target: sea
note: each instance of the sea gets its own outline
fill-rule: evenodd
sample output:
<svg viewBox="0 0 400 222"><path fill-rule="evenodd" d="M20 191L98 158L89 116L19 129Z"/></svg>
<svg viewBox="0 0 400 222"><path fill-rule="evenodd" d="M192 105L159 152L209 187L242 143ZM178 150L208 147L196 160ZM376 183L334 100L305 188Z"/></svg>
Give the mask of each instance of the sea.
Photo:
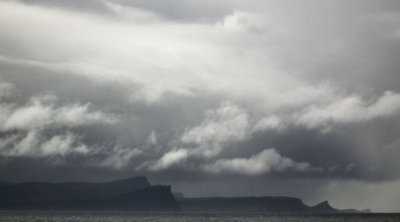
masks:
<svg viewBox="0 0 400 222"><path fill-rule="evenodd" d="M107 211L103 212L93 211L0 211L0 221L5 222L90 222L160 222L164 221L169 222L206 222L210 221L239 222L322 222L400 222L400 214L378 214L374 213L368 214L323 214L319 215L315 214L273 214L251 213L209 213L205 212L201 213L181 212L172 213L158 212L123 212L119 211L113 212Z"/></svg>

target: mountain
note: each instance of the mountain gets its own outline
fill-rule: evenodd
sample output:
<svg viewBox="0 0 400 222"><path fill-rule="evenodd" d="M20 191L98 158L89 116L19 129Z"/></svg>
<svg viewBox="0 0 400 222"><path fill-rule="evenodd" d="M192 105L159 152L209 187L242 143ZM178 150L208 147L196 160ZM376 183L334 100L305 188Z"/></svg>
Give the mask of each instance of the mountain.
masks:
<svg viewBox="0 0 400 222"><path fill-rule="evenodd" d="M149 188L113 197L113 198L105 200L105 207L109 205L118 209L131 210L131 209L140 210L146 210L169 211L180 210L180 207L173 195L172 195L170 186L163 186L160 185L156 186L152 186Z"/></svg>
<svg viewBox="0 0 400 222"><path fill-rule="evenodd" d="M178 201L181 206L183 210L190 211L229 211L236 212L234 211L247 212L305 212L309 210L309 207L304 204L299 198L285 197L220 197L210 197L208 198L186 198L178 199Z"/></svg>
<svg viewBox="0 0 400 222"><path fill-rule="evenodd" d="M126 179L102 183L92 183L72 182L60 183L32 182L17 184L10 184L0 187L0 209L97 209L115 209L138 210L178 210L179 206L172 194L170 186L151 186L145 177L134 177Z"/></svg>
<svg viewBox="0 0 400 222"><path fill-rule="evenodd" d="M197 198L181 198L177 199L183 210L188 211L194 211L239 212L259 212L280 213L284 212L303 213L345 213L330 206L327 201L322 202L314 206L308 206L303 203L301 199L290 197L271 197L265 196L263 197L219 197Z"/></svg>
<svg viewBox="0 0 400 222"><path fill-rule="evenodd" d="M171 193L171 186L162 185L152 186L145 177L133 177L125 179L101 183L67 182L63 183L31 182L17 184L0 181L0 210L114 210L145 211L174 211L178 210L191 211L216 212L252 212L275 213L364 213L370 212L368 210L360 211L351 209L343 210L334 209L326 200L314 206L308 206L303 203L301 199L290 197L273 197L269 196L257 197L216 197L194 198L185 198L182 193Z"/></svg>
<svg viewBox="0 0 400 222"><path fill-rule="evenodd" d="M339 211L342 213L371 213L371 210L369 209L360 210L352 209L344 209Z"/></svg>
<svg viewBox="0 0 400 222"><path fill-rule="evenodd" d="M321 212L325 213L334 212L338 212L339 210L332 207L328 202L329 201L324 201L314 206L310 207L310 210L314 212Z"/></svg>

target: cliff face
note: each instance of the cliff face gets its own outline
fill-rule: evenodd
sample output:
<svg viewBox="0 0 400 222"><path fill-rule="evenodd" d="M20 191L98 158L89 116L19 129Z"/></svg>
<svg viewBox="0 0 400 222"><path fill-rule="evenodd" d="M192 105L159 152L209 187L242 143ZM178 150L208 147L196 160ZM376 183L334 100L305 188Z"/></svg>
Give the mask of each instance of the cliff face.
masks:
<svg viewBox="0 0 400 222"><path fill-rule="evenodd" d="M185 198L181 195L174 194L180 197L177 202L171 190L171 186L151 186L145 177L133 177L131 178L103 183L82 183L78 182L58 183L34 182L15 184L0 182L0 209L21 210L117 210L144 211L172 211L176 210L214 212L254 212L277 213L289 212L300 213L348 213L361 212L356 210L350 209L341 211L334 208L326 201L311 207L304 204L301 199L289 197L219 197L197 198Z"/></svg>
<svg viewBox="0 0 400 222"><path fill-rule="evenodd" d="M181 209L175 198L171 192L171 186L158 186L153 186L145 189L124 194L105 200L106 205L109 205L118 209L124 209L129 210L133 209L138 210L150 210L163 211L176 210Z"/></svg>
<svg viewBox="0 0 400 222"><path fill-rule="evenodd" d="M329 201L324 201L314 206L310 207L310 211L317 212L327 213L332 212L337 212L338 210L332 207L328 202Z"/></svg>
<svg viewBox="0 0 400 222"><path fill-rule="evenodd" d="M0 209L95 209L107 209L146 210L177 210L179 207L171 192L170 186L151 186L145 177L135 177L127 179L103 183L81 183L77 182L67 183L56 183L34 182L18 184L11 184L0 187Z"/></svg>

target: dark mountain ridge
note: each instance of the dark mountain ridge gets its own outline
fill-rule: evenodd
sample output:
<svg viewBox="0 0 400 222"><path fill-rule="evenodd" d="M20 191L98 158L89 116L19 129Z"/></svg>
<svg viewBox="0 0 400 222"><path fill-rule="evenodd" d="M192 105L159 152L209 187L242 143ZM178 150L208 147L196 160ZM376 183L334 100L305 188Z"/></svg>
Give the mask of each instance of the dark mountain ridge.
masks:
<svg viewBox="0 0 400 222"><path fill-rule="evenodd" d="M362 211L353 209L341 210L334 208L326 201L324 201L316 205L312 206L305 205L302 200L298 198L279 196L276 197L272 196L263 196L259 197L215 197L193 198L176 198L183 211L208 212L252 212L275 213L295 213L318 214L352 213L371 213L368 209Z"/></svg>
<svg viewBox="0 0 400 222"><path fill-rule="evenodd" d="M6 184L0 187L0 209L114 209L137 210L179 210L179 206L172 194L170 186L151 186L145 177L132 177L132 178L102 183L93 183L71 182L59 183L37 182L31 182L16 184Z"/></svg>
<svg viewBox="0 0 400 222"><path fill-rule="evenodd" d="M310 210L314 212L338 212L339 210L334 208L330 205L328 201L324 201L314 206L310 207Z"/></svg>
<svg viewBox="0 0 400 222"><path fill-rule="evenodd" d="M277 196L277 197L266 196L258 197L215 197L193 198L184 198L182 193L171 193L171 186L163 185L152 186L145 177L133 177L125 179L101 183L69 182L59 183L37 182L18 183L17 184L0 181L0 209L19 210L121 210L144 211L174 211L178 210L191 211L216 212L255 212L278 213L354 213L370 212L367 210L363 211L359 211L351 209L343 211L333 208L326 200L314 206L307 206L298 198Z"/></svg>
<svg viewBox="0 0 400 222"><path fill-rule="evenodd" d="M267 197L219 197L197 198L182 198L177 200L181 206L183 210L192 211L240 211L273 212L303 212L308 210L310 208L308 206L304 205L301 199L289 197Z"/></svg>

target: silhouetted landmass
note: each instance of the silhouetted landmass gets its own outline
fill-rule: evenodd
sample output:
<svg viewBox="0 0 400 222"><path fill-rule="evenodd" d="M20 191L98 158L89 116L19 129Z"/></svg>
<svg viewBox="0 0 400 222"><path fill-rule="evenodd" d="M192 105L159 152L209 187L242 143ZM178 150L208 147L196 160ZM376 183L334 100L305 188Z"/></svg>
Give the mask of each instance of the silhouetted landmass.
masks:
<svg viewBox="0 0 400 222"><path fill-rule="evenodd" d="M339 211L342 213L371 213L371 210L369 209L360 210L352 209L344 209Z"/></svg>
<svg viewBox="0 0 400 222"><path fill-rule="evenodd" d="M369 213L369 210L359 211L353 209L341 210L335 209L326 201L320 203L314 206L308 206L303 203L301 199L289 197L218 197L196 198L184 198L182 193L171 193L171 186L152 186L145 177L132 177L132 178L102 183L93 183L71 182L59 183L33 182L14 184L0 181L0 209L19 210L123 210L146 211L172 211L177 210L211 212L255 212L278 213L294 212L297 213Z"/></svg>
<svg viewBox="0 0 400 222"><path fill-rule="evenodd" d="M118 208L119 209L123 209L128 210L132 209L141 210L180 210L180 207L173 195L172 195L170 186L152 186L152 187L142 190L122 195L117 196L107 200L105 204L109 204ZM108 200L111 203L107 203Z"/></svg>
<svg viewBox="0 0 400 222"><path fill-rule="evenodd" d="M113 210L117 209L130 210L178 210L179 206L172 194L170 186L151 186L145 177L135 177L127 179L103 183L84 183L76 182L58 183L32 182L17 184L7 184L0 187L0 209L76 209L80 210L87 209L108 209Z"/></svg>
<svg viewBox="0 0 400 222"><path fill-rule="evenodd" d="M245 211L268 212L301 212L305 211L309 209L309 207L303 204L301 200L297 198L283 197L220 197L210 197L208 198L187 198L179 199L179 203L183 210L192 211L237 211L241 212Z"/></svg>
<svg viewBox="0 0 400 222"><path fill-rule="evenodd" d="M182 209L186 211L202 211L225 212L255 212L278 213L348 213L331 207L327 201L322 202L314 206L308 206L303 203L301 199L289 197L271 197L266 196L262 197L219 197L197 198L185 198L177 199ZM351 213L361 213L364 211L356 211L356 210Z"/></svg>
<svg viewBox="0 0 400 222"><path fill-rule="evenodd" d="M332 207L328 202L329 201L324 201L314 206L310 207L310 210L314 212L331 213L329 212L335 213L333 212L338 212L339 210Z"/></svg>

